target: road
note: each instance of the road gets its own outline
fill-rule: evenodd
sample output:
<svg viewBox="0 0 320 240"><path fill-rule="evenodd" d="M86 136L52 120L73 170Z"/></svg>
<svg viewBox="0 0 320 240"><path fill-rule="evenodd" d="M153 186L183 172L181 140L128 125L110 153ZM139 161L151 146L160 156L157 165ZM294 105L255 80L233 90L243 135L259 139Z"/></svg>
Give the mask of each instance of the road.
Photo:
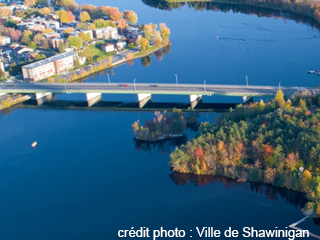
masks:
<svg viewBox="0 0 320 240"><path fill-rule="evenodd" d="M279 87L275 86L253 86L233 85L191 84L165 84L143 83L138 83L136 84L132 83L66 83L68 84L60 83L4 83L0 84L0 93L42 93L46 92L57 93L107 93L132 94L141 93L179 95L215 95L238 96L268 96L275 95ZM307 89L312 92L319 93L320 88L308 88L286 87L280 87L284 94L290 96L296 91L299 90Z"/></svg>

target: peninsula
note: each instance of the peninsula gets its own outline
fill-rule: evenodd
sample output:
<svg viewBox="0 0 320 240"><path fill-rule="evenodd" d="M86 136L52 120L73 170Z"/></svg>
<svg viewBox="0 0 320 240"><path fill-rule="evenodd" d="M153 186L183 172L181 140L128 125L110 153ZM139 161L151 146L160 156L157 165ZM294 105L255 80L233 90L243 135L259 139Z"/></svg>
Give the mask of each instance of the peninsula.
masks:
<svg viewBox="0 0 320 240"><path fill-rule="evenodd" d="M170 165L174 171L202 175L217 175L244 181L261 182L306 193L307 198L311 201L307 205L305 210L313 209L314 216L320 216L320 173L319 164L320 146L319 142L320 136L320 96L305 90L295 94L289 99L285 99L280 89L273 100L265 104L262 100L245 107L240 105L235 109L230 109L229 113L223 114L216 123L202 123L200 136L177 148L171 155Z"/></svg>

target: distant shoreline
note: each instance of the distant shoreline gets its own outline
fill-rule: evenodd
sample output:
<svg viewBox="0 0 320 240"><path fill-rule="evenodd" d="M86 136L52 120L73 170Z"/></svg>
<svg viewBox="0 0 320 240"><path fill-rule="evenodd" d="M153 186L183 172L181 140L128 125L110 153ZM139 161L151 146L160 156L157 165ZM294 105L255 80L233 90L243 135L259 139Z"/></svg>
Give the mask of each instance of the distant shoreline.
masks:
<svg viewBox="0 0 320 240"><path fill-rule="evenodd" d="M253 3L249 4L241 1L237 2L238 1L231 1L225 0L227 1L219 0L160 0L158 1L169 3L194 3L198 2L199 3L203 2L210 3L222 3L237 4L245 6L259 7L262 8L270 9L279 11L283 11L295 14L298 14L305 17L309 18L314 21L320 24L320 19L317 19L315 15L314 17L315 12L313 12L313 15L308 14L303 12L293 10L288 7L295 8L298 6L302 7L303 10L307 7L311 8L309 9L315 9L310 6L311 5L303 4L298 4L285 6L284 8L273 6L269 6L263 5L267 3L266 2L262 2L262 4L257 4Z"/></svg>

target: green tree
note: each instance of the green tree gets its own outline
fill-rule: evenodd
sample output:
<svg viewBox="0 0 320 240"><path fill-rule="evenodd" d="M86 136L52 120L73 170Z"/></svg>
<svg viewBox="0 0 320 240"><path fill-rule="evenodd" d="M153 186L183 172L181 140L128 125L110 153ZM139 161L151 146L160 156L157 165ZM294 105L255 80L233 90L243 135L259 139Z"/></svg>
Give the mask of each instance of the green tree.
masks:
<svg viewBox="0 0 320 240"><path fill-rule="evenodd" d="M37 61L41 60L46 58L46 55L44 54L36 54L35 59Z"/></svg>
<svg viewBox="0 0 320 240"><path fill-rule="evenodd" d="M32 40L28 45L28 47L35 50L37 47L37 46Z"/></svg>
<svg viewBox="0 0 320 240"><path fill-rule="evenodd" d="M305 101L301 98L298 105L300 107L302 111L306 112L308 109Z"/></svg>
<svg viewBox="0 0 320 240"><path fill-rule="evenodd" d="M26 29L23 33L22 40L21 38L21 43L24 43L28 45L32 40L33 33L31 31L27 30Z"/></svg>
<svg viewBox="0 0 320 240"><path fill-rule="evenodd" d="M59 53L64 53L65 51L65 47L63 42L61 41L59 41L59 43L58 47Z"/></svg>
<svg viewBox="0 0 320 240"><path fill-rule="evenodd" d="M67 40L67 46L71 47L75 47L77 49L81 48L83 44L83 42L82 38L78 36L74 37L73 36L69 36Z"/></svg>

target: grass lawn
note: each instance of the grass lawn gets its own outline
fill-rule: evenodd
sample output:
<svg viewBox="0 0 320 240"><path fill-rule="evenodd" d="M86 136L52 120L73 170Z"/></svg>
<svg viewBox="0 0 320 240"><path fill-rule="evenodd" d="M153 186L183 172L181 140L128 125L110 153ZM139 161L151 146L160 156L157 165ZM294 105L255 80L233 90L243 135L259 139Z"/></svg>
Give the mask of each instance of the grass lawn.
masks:
<svg viewBox="0 0 320 240"><path fill-rule="evenodd" d="M88 56L92 56L92 59L95 63L95 61L100 60L106 57L111 55L109 52L109 54L105 52L100 49L100 44L94 44L96 45L91 45L87 47L84 51L80 52L79 51L79 56L88 58Z"/></svg>
<svg viewBox="0 0 320 240"><path fill-rule="evenodd" d="M133 56L135 57L139 57L143 56L148 53L156 50L161 48L163 47L158 48L160 47L153 46L151 47L147 50L142 52L135 53Z"/></svg>

